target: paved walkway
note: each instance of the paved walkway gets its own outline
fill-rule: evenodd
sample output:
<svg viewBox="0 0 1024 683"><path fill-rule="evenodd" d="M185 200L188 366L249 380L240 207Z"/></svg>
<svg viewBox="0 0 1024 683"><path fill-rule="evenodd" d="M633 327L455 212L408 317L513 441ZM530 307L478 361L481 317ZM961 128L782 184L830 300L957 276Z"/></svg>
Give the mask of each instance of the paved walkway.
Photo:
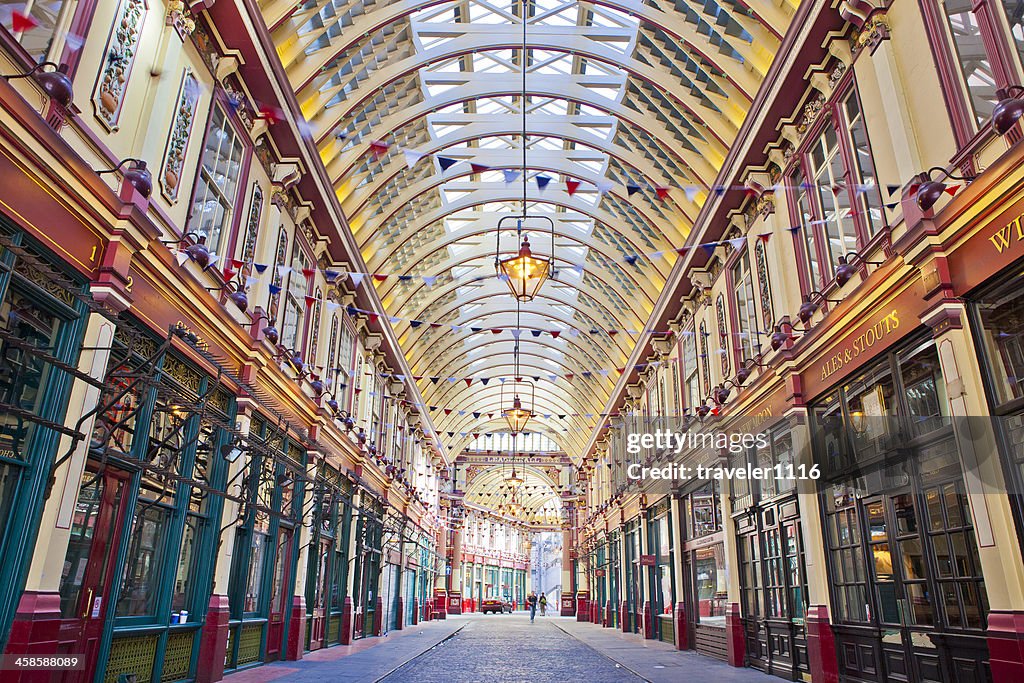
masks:
<svg viewBox="0 0 1024 683"><path fill-rule="evenodd" d="M669 645L562 617L539 618L532 624L524 613L510 615L471 615L430 622L379 638L363 639L350 646L339 646L308 654L299 662L278 662L226 676L225 683L314 683L557 683L581 681L588 683L674 683L684 680L733 683L778 683L779 679L748 669L738 669L692 652L677 652Z"/></svg>

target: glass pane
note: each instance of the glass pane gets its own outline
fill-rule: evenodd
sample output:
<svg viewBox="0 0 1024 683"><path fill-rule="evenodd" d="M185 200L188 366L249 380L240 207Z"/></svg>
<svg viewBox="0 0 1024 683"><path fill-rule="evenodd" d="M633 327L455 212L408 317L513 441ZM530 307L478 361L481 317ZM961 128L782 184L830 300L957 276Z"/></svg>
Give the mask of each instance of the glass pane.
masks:
<svg viewBox="0 0 1024 683"><path fill-rule="evenodd" d="M153 506L145 501L139 501L140 509L136 511L133 521L121 592L116 611L117 616L154 616L160 587L160 575L163 568L163 549L169 514L165 509Z"/></svg>
<svg viewBox="0 0 1024 683"><path fill-rule="evenodd" d="M0 0L0 21L13 32L12 13L16 11L34 20L35 26L25 31L14 33L16 39L35 61L42 62L57 56L55 52L51 56L51 48L58 38L57 30L58 26L66 25L65 21L78 3L61 0L42 1L38 0Z"/></svg>
<svg viewBox="0 0 1024 683"><path fill-rule="evenodd" d="M257 532L252 535L251 548L243 607L243 611L249 613L259 611L260 597L262 593L262 583L263 571L269 539L267 535Z"/></svg>
<svg viewBox="0 0 1024 683"><path fill-rule="evenodd" d="M906 580L923 579L927 578L921 539L916 537L906 539L900 542L900 546L902 553L902 559L904 578Z"/></svg>
<svg viewBox="0 0 1024 683"><path fill-rule="evenodd" d="M996 402L1000 404L1024 397L1024 345L1022 341L1024 326L1024 297L1017 295L1019 275L1012 284L986 296L976 304L984 331L983 338L988 368L992 379L991 384Z"/></svg>
<svg viewBox="0 0 1024 683"><path fill-rule="evenodd" d="M982 124L990 118L995 102L995 81L990 61L985 48L978 20L972 10L972 0L945 0L940 4L946 16L952 38L953 46L967 90L969 104L972 106L978 124Z"/></svg>
<svg viewBox="0 0 1024 683"><path fill-rule="evenodd" d="M852 92L847 98L844 106L854 166L850 171L855 186L847 192L857 198L856 209L863 217L863 222L870 238L882 227L884 221L881 196L877 181L866 129L856 92Z"/></svg>
<svg viewBox="0 0 1024 683"><path fill-rule="evenodd" d="M910 614L911 622L916 625L929 626L934 625L934 613L932 604L927 589L927 584L923 583L913 583L905 586L906 593L910 608Z"/></svg>
<svg viewBox="0 0 1024 683"><path fill-rule="evenodd" d="M199 519L189 514L186 521L176 573L172 596L171 609L175 611L187 610L192 612L195 608L190 603L192 570L194 562L194 547L197 536L196 526L201 523Z"/></svg>
<svg viewBox="0 0 1024 683"><path fill-rule="evenodd" d="M80 490L73 517L70 538L63 566L60 587L61 611L63 618L70 618L75 616L91 548L96 523L99 516L102 496L102 479L88 471L83 474L83 485Z"/></svg>

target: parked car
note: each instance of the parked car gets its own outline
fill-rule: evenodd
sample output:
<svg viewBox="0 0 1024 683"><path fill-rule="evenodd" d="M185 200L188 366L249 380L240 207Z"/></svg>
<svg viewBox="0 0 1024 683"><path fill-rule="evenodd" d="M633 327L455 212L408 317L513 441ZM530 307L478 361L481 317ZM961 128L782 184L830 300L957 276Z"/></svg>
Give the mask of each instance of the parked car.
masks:
<svg viewBox="0 0 1024 683"><path fill-rule="evenodd" d="M486 614L491 612L496 613L512 613L513 610L511 602L502 598L490 598L482 600L480 612Z"/></svg>

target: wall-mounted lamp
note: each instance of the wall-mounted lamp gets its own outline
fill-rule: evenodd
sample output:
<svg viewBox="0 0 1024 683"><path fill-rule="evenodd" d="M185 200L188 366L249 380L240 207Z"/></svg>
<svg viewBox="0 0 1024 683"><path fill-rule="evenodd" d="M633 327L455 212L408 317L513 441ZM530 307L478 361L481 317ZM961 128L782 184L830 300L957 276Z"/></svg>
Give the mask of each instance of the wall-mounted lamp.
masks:
<svg viewBox="0 0 1024 683"><path fill-rule="evenodd" d="M736 376L736 386L744 384L751 375L754 367L763 368L769 367L769 365L760 363L761 356L759 355L754 358L748 358L743 360L737 369Z"/></svg>
<svg viewBox="0 0 1024 683"><path fill-rule="evenodd" d="M222 445L220 449L221 456L229 463L233 463L237 461L240 456L247 450L240 444L238 442L232 441L232 442Z"/></svg>
<svg viewBox="0 0 1024 683"><path fill-rule="evenodd" d="M268 323L262 330L263 335L272 345L277 345L279 341L279 332L275 326L275 322L274 319L269 317L265 314L262 313L252 321L254 325L263 319Z"/></svg>
<svg viewBox="0 0 1024 683"><path fill-rule="evenodd" d="M947 189L947 185L939 180L931 180L931 174L938 171L945 178L969 182L975 181L975 176L955 176L943 167L935 167L921 173L915 178L918 185L916 193L916 199L918 206L923 213L931 209Z"/></svg>
<svg viewBox="0 0 1024 683"><path fill-rule="evenodd" d="M68 73L69 68L67 64L58 64L48 61L37 64L30 70L20 74L6 75L0 76L7 81L23 78L32 77L49 97L65 108L70 108L73 98L73 85ZM43 67L53 67L54 71L43 71Z"/></svg>
<svg viewBox="0 0 1024 683"><path fill-rule="evenodd" d="M770 341L771 348L776 351L781 348L793 338L789 333L782 331L781 325L775 325L773 333L771 334Z"/></svg>
<svg viewBox="0 0 1024 683"><path fill-rule="evenodd" d="M882 265L882 262L873 262L865 261L861 255L856 251L851 251L838 257L836 266L835 279L838 286L842 287L851 279L858 269L854 264L859 263L878 266Z"/></svg>
<svg viewBox="0 0 1024 683"><path fill-rule="evenodd" d="M1018 85L1010 85L1010 86L996 90L996 96L999 100L993 108L991 120L994 129L998 135L1003 136L1010 132L1017 122L1024 114L1024 100L1020 100L1020 95L1024 94L1024 86Z"/></svg>
<svg viewBox="0 0 1024 683"><path fill-rule="evenodd" d="M152 173L148 170L146 161L134 158L125 158L113 168L97 171L97 175L119 172L125 164L130 164L127 170L123 170L123 176L124 182L134 188L143 198L149 198L153 188Z"/></svg>
<svg viewBox="0 0 1024 683"><path fill-rule="evenodd" d="M804 300L799 309L797 315L799 319L805 326L809 324L813 316L819 308L822 302L833 304L841 303L841 300L832 300L825 298L823 294L817 290L813 290L804 296ZM849 267L844 258L844 262L843 267ZM848 277L840 284L844 284L849 279Z"/></svg>
<svg viewBox="0 0 1024 683"><path fill-rule="evenodd" d="M202 269L206 268L210 265L211 254L206 244L206 235L197 235L195 232L186 232L180 240L165 241L162 243L169 246L174 245L179 245L190 239L195 241L182 251Z"/></svg>

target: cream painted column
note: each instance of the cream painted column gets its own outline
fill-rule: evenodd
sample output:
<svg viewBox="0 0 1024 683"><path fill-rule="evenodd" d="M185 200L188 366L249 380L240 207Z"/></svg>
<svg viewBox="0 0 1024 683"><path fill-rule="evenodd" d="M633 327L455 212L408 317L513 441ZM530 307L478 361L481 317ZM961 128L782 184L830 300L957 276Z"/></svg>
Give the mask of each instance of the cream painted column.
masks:
<svg viewBox="0 0 1024 683"><path fill-rule="evenodd" d="M966 323L967 311L959 302L944 302L924 317L923 321L932 328L937 348L958 447L967 495L970 505L990 610L1019 612L1024 609L1024 565L1002 467L1000 451L990 420L965 418L989 413L972 335Z"/></svg>
<svg viewBox="0 0 1024 683"><path fill-rule="evenodd" d="M567 530L562 532L562 552L560 602L560 613L564 616L570 616L575 614L575 595L572 584L573 578L573 567L571 541L571 531ZM572 608L565 607L567 598L570 598L573 606ZM572 519L571 512L568 518Z"/></svg>
<svg viewBox="0 0 1024 683"><path fill-rule="evenodd" d="M818 482L808 479L798 479L796 484L801 525L801 540L804 550L804 560L808 594L808 604L814 606L823 606L830 612L830 585L827 571L824 526L818 501ZM803 407L793 407L786 414L790 424L793 450L795 457L794 466L804 465L809 469L814 463L807 409Z"/></svg>
<svg viewBox="0 0 1024 683"><path fill-rule="evenodd" d="M225 498L220 520L216 521L218 530L225 528L220 533L212 593L216 595L226 595L228 591L240 509L239 503ZM230 483L227 490L228 494L237 496L245 485L247 476L243 471L251 467L252 456L247 450L233 462L228 465L227 479ZM240 413L236 419L236 428L243 438L248 436L251 424L251 415Z"/></svg>
<svg viewBox="0 0 1024 683"><path fill-rule="evenodd" d="M296 566L293 595L304 597L310 552L319 553L319 549L310 548L312 537L312 524L307 524L303 510L309 509L308 515L312 518L316 511L309 503L314 494L314 488L312 483L305 487L302 508L298 511L300 520L298 531L298 556ZM315 451L307 451L307 458L308 462L305 473L310 482L315 482L318 471L319 464L322 460L322 455ZM307 605L307 610L311 607Z"/></svg>
<svg viewBox="0 0 1024 683"><path fill-rule="evenodd" d="M27 576L25 592L58 593L71 531L72 521L87 457L89 443L95 419L91 416L78 425L80 418L96 408L101 389L76 378L72 383L65 426L85 434L85 438L77 443L71 457L57 469L51 491L44 507L30 568ZM82 351L77 368L98 380L104 378L115 329L114 323L100 315L92 314L88 319L82 345L86 350ZM65 436L60 439L55 458L59 458L68 452L72 444L71 437Z"/></svg>

